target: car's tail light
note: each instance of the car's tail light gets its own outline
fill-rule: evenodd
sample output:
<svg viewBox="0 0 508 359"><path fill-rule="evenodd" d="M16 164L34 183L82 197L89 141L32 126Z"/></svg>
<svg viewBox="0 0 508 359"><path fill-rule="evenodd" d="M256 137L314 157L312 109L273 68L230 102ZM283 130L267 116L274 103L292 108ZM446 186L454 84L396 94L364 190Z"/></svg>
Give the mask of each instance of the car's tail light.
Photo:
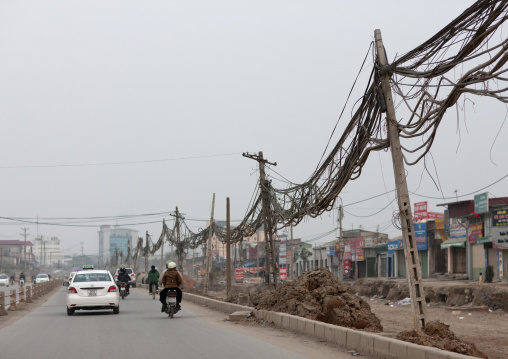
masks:
<svg viewBox="0 0 508 359"><path fill-rule="evenodd" d="M117 291L117 287L115 286L110 286L108 290L108 294L110 292L115 292Z"/></svg>
<svg viewBox="0 0 508 359"><path fill-rule="evenodd" d="M72 287L69 287L68 291L69 295L71 293L76 293L77 295L77 291L76 288Z"/></svg>
<svg viewBox="0 0 508 359"><path fill-rule="evenodd" d="M118 277L118 274L115 274L115 277Z"/></svg>

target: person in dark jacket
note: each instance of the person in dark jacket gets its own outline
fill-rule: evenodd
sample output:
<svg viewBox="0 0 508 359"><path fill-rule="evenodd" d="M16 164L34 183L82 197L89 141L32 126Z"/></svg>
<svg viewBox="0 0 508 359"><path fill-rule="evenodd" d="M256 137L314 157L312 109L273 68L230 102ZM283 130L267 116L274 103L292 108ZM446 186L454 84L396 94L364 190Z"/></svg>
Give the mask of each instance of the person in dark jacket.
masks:
<svg viewBox="0 0 508 359"><path fill-rule="evenodd" d="M126 288L126 293L129 293L129 285L130 277L127 273L125 268L120 268L117 280L118 284L119 283L125 282L127 287Z"/></svg>
<svg viewBox="0 0 508 359"><path fill-rule="evenodd" d="M160 302L162 303L162 307L161 312L165 311L167 307L166 300L167 292L171 289L177 290L177 310L181 309L180 305L182 298L182 292L179 287L183 282L182 278L176 269L176 263L169 261L165 263L168 269L164 273L161 281L164 289L160 291Z"/></svg>
<svg viewBox="0 0 508 359"><path fill-rule="evenodd" d="M151 269L148 273L149 291L149 295L152 295L153 291L153 287L155 284L155 292L157 295L158 291L158 283L160 275L158 271L156 270L154 264L153 266L152 264Z"/></svg>

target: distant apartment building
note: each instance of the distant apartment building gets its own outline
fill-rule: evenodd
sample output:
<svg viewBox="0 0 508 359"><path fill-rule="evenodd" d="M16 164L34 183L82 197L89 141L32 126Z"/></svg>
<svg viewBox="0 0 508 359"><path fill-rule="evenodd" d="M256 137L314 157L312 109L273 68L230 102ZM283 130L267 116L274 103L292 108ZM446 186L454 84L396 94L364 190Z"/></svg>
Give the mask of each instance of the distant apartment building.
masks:
<svg viewBox="0 0 508 359"><path fill-rule="evenodd" d="M44 236L40 235L35 238L34 241L33 254L40 265L46 267L57 264L62 264L71 260L70 254L64 252L61 247L61 240L57 237Z"/></svg>
<svg viewBox="0 0 508 359"><path fill-rule="evenodd" d="M31 253L32 244L30 241L16 240L0 240L0 252L3 260L7 260L15 264L23 263L26 257L27 263L33 260L33 258L30 253ZM26 244L26 253L25 250L25 242Z"/></svg>
<svg viewBox="0 0 508 359"><path fill-rule="evenodd" d="M132 248L137 243L138 231L120 227L121 226L101 225L99 233L99 260L101 264L103 264L115 257L116 253L121 254L122 252L124 257L127 255L129 246Z"/></svg>

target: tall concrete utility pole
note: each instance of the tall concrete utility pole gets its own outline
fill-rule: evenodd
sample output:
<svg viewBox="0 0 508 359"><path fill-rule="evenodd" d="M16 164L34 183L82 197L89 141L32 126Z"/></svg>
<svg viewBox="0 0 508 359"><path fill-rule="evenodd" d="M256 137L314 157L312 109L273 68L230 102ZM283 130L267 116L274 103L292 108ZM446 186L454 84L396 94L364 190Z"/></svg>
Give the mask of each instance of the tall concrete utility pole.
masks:
<svg viewBox="0 0 508 359"><path fill-rule="evenodd" d="M84 264L84 255L83 242L79 242L81 243L81 268L83 268Z"/></svg>
<svg viewBox="0 0 508 359"><path fill-rule="evenodd" d="M227 290L227 296L229 297L231 294L232 279L231 270L231 244L230 221L230 199L231 198L227 197L227 208L226 219L227 223L226 226L226 268Z"/></svg>
<svg viewBox="0 0 508 359"><path fill-rule="evenodd" d="M290 279L293 280L294 278L293 272L294 272L294 250L294 244L293 231L293 227L291 224L290 228L291 242L291 250L290 267L290 271L291 271L290 275Z"/></svg>
<svg viewBox="0 0 508 359"><path fill-rule="evenodd" d="M175 215L176 217L176 221L177 241L177 255L178 267L182 274L183 276L183 270L184 272L183 265L183 257L184 255L183 246L180 239L180 224L179 219L180 221L180 215L178 211L178 207L176 207Z"/></svg>
<svg viewBox="0 0 508 359"><path fill-rule="evenodd" d="M205 296L208 292L209 280L210 272L212 264L212 238L213 232L214 214L215 196L215 192L213 195L211 214L209 236L207 241L205 258L204 258L206 262L205 269L205 276L204 280L205 280L204 290Z"/></svg>
<svg viewBox="0 0 508 359"><path fill-rule="evenodd" d="M25 232L21 235L24 235L24 273L26 273L26 265L27 261L26 254L26 244L27 232L28 228L27 227L21 229Z"/></svg>
<svg viewBox="0 0 508 359"><path fill-rule="evenodd" d="M164 233L161 245L160 262L159 270L160 274L161 278L162 277L162 273L164 269L164 243L165 239L167 236L167 227L165 223L165 219L163 219L163 226L165 233Z"/></svg>
<svg viewBox="0 0 508 359"><path fill-rule="evenodd" d="M339 207L339 212L338 214L339 218L338 223L339 221L339 253L337 254L339 263L338 266L338 280L343 282L344 278L344 240L342 234L342 226L343 212L343 208L341 204Z"/></svg>
<svg viewBox="0 0 508 359"><path fill-rule="evenodd" d="M128 240L128 245L127 260L127 267L130 267L130 261L131 251L130 240Z"/></svg>
<svg viewBox="0 0 508 359"><path fill-rule="evenodd" d="M379 80L382 88L386 105L387 124L388 134L392 156L398 204L403 237L403 243L411 302L413 313L413 323L415 331L421 331L425 329L427 320L425 296L422 279L422 272L417 247L410 201L399 135L398 123L396 119L395 111L390 84L390 79L387 71L383 72L383 68L388 65L388 61L382 39L381 32L378 28L375 32L375 37L377 58L380 66Z"/></svg>
<svg viewBox="0 0 508 359"><path fill-rule="evenodd" d="M268 190L269 184L266 180L265 167L265 163L276 166L277 162L271 163L262 157L264 152L260 151L257 156L246 153L241 154L245 157L253 159L259 163L260 177L260 184L262 197L263 209L265 241L265 281L267 285L270 285L270 258L273 271L274 279L274 286L276 289L278 280L276 261L275 245L273 237L272 220L270 210L270 199Z"/></svg>
<svg viewBox="0 0 508 359"><path fill-rule="evenodd" d="M149 245L149 235L147 230L146 232L146 236L145 257L145 273L148 273L148 263Z"/></svg>

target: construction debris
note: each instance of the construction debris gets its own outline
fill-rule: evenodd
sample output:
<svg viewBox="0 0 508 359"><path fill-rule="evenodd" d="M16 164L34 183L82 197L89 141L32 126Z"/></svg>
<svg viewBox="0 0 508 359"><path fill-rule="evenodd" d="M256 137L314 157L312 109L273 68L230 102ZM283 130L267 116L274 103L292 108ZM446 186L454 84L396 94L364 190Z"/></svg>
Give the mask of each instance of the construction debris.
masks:
<svg viewBox="0 0 508 359"><path fill-rule="evenodd" d="M370 305L360 297L350 293L349 285L339 282L328 269L317 269L305 273L292 282L287 282L274 291L266 291L251 297L251 302L256 308L286 313L341 326L375 332L379 332L383 330L379 320L371 311Z"/></svg>
<svg viewBox="0 0 508 359"><path fill-rule="evenodd" d="M449 326L439 321L428 322L424 332L408 331L403 331L397 335L397 339L421 345L435 347L440 349L462 354L480 358L488 359L487 355L479 351L474 344L466 342L456 337L454 333L449 328Z"/></svg>

